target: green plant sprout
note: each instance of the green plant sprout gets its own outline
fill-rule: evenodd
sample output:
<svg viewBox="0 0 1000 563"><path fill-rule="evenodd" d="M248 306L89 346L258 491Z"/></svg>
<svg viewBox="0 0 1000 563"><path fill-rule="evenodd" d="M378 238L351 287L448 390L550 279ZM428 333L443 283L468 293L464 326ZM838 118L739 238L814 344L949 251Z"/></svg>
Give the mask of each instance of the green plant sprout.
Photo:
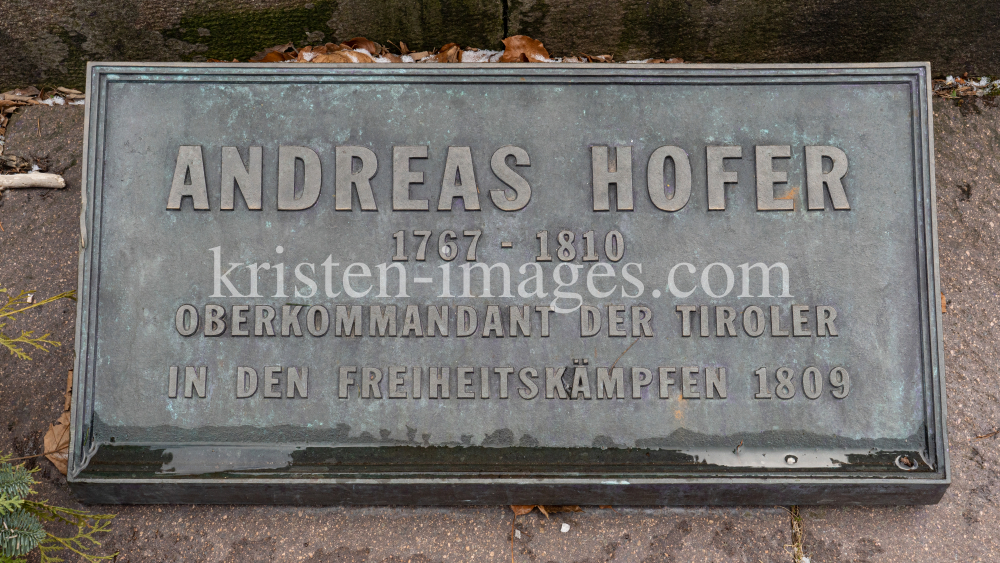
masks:
<svg viewBox="0 0 1000 563"><path fill-rule="evenodd" d="M37 483L31 474L38 470L27 470L22 463L16 466L10 463L11 455L0 455L0 563L25 563L24 556L34 549L38 548L41 563L58 563L65 560L57 556L66 551L78 556L80 560L89 563L111 560L118 554L106 555L94 554L93 550L102 546L94 535L110 531L110 522L114 515L95 514L52 505L44 500L38 501L26 500L27 496L34 493L32 486ZM43 527L43 522L53 522L75 527L75 534L66 536L56 535Z"/></svg>
<svg viewBox="0 0 1000 563"><path fill-rule="evenodd" d="M34 308L65 298L76 300L76 290L61 293L32 304L29 299L33 294L23 290L15 297L4 288L0 288L0 293L7 293L7 302L0 309L0 330L6 326L5 320L10 319L15 315ZM26 331L22 330L20 335L16 337L9 336L0 331L0 344L6 347L10 353L21 359L32 360L22 345L32 347L44 351L49 351L49 347L60 346L60 343L49 339L50 334L47 333L39 337L34 337L34 331Z"/></svg>

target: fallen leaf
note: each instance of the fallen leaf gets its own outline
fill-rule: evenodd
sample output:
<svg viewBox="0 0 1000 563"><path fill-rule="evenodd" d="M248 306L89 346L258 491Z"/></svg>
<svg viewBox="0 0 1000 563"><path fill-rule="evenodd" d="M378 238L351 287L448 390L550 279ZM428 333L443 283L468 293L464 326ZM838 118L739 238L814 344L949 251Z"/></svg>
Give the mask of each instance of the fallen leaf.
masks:
<svg viewBox="0 0 1000 563"><path fill-rule="evenodd" d="M342 51L338 53L346 56L356 63L374 63L374 57L364 52L356 51Z"/></svg>
<svg viewBox="0 0 1000 563"><path fill-rule="evenodd" d="M581 63L588 62L584 59L579 57L573 56L569 56L571 57L567 57L563 58L562 62L565 63Z"/></svg>
<svg viewBox="0 0 1000 563"><path fill-rule="evenodd" d="M271 47L259 52L249 59L250 62L280 62L272 57L271 60L264 60L268 55L275 52L283 57L279 60L287 60L290 58L295 58L297 53L292 42L287 44ZM289 50L293 51L287 59L284 54Z"/></svg>
<svg viewBox="0 0 1000 563"><path fill-rule="evenodd" d="M608 63L613 62L613 55L604 55L592 56L584 53L583 55L589 62L594 63L594 62L601 63Z"/></svg>
<svg viewBox="0 0 1000 563"><path fill-rule="evenodd" d="M456 43L449 43L442 47L436 57L437 62L442 63L459 63L462 59L462 51Z"/></svg>
<svg viewBox="0 0 1000 563"><path fill-rule="evenodd" d="M352 49L363 49L373 56L378 56L381 51L381 46L366 38L362 37L355 37L343 43Z"/></svg>
<svg viewBox="0 0 1000 563"><path fill-rule="evenodd" d="M322 55L318 55L313 58L311 62L318 63L373 63L374 59L370 56L362 52L350 50L346 50Z"/></svg>
<svg viewBox="0 0 1000 563"><path fill-rule="evenodd" d="M40 91L36 87L30 86L28 87L15 89L8 93L23 96L36 96L40 94Z"/></svg>
<svg viewBox="0 0 1000 563"><path fill-rule="evenodd" d="M544 507L548 513L571 512L583 512L583 510L580 506L576 505L556 505L554 506L550 505Z"/></svg>
<svg viewBox="0 0 1000 563"><path fill-rule="evenodd" d="M542 513L547 517L545 518L549 518L549 513L547 512L545 507L541 505L537 505L537 507L541 513Z"/></svg>
<svg viewBox="0 0 1000 563"><path fill-rule="evenodd" d="M331 53L344 50L351 50L350 48L340 44L332 43L328 43L324 46L327 54Z"/></svg>
<svg viewBox="0 0 1000 563"><path fill-rule="evenodd" d="M511 508L516 516L518 516L530 513L535 507L537 505L510 505Z"/></svg>
<svg viewBox="0 0 1000 563"><path fill-rule="evenodd" d="M614 507L611 505L600 505L599 508L602 509L611 509Z"/></svg>
<svg viewBox="0 0 1000 563"><path fill-rule="evenodd" d="M421 60L429 56L429 52L425 51L420 51L422 52L418 52L410 53L411 58L416 62Z"/></svg>
<svg viewBox="0 0 1000 563"><path fill-rule="evenodd" d="M64 411L54 424L51 424L43 439L43 451L46 452L46 456L62 474L66 475L68 467L68 455L70 435L70 421L72 397L73 370L68 371L67 384L64 401Z"/></svg>
<svg viewBox="0 0 1000 563"><path fill-rule="evenodd" d="M673 58L671 58L665 61L665 62L669 64L673 64L684 63L684 59L677 57Z"/></svg>
<svg viewBox="0 0 1000 563"><path fill-rule="evenodd" d="M296 57L296 62L308 62L315 54L313 51L311 46L305 46L300 49Z"/></svg>
<svg viewBox="0 0 1000 563"><path fill-rule="evenodd" d="M401 55L405 55L410 53L410 51L407 45L402 41L400 41L399 44Z"/></svg>
<svg viewBox="0 0 1000 563"><path fill-rule="evenodd" d="M390 61L390 62L395 63L402 63L403 59L400 57L394 54L387 52L382 55L382 56Z"/></svg>
<svg viewBox="0 0 1000 563"><path fill-rule="evenodd" d="M258 62L270 63L279 62L284 62L286 59L282 53L271 52L262 57Z"/></svg>
<svg viewBox="0 0 1000 563"><path fill-rule="evenodd" d="M44 437L44 450L49 453L45 455L64 476L67 472L68 453L70 434L70 411L64 411L60 417L54 424L50 424L49 428Z"/></svg>
<svg viewBox="0 0 1000 563"><path fill-rule="evenodd" d="M522 62L543 62L551 58L541 42L522 34L503 39L505 50L500 58L499 62L503 63Z"/></svg>
<svg viewBox="0 0 1000 563"><path fill-rule="evenodd" d="M82 92L77 90L67 88L63 87L58 87L57 90L65 94L82 94Z"/></svg>

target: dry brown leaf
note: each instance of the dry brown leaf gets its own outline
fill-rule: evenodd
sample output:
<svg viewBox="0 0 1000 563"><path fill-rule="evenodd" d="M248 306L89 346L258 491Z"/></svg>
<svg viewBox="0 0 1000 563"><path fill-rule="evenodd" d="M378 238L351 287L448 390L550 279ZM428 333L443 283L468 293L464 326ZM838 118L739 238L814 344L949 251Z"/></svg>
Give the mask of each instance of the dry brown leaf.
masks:
<svg viewBox="0 0 1000 563"><path fill-rule="evenodd" d="M67 94L82 94L82 92L77 90L67 88L63 87L57 87L57 90L62 93Z"/></svg>
<svg viewBox="0 0 1000 563"><path fill-rule="evenodd" d="M346 50L350 50L350 48L340 44L334 43L328 43L324 46L327 54L339 51Z"/></svg>
<svg viewBox="0 0 1000 563"><path fill-rule="evenodd" d="M419 61L427 57L430 53L426 51L419 51L421 52L416 52L410 53L411 58L415 61Z"/></svg>
<svg viewBox="0 0 1000 563"><path fill-rule="evenodd" d="M309 62L316 63L337 63L352 62L343 56L338 53L321 54L314 57Z"/></svg>
<svg viewBox="0 0 1000 563"><path fill-rule="evenodd" d="M26 102L10 100L0 100L0 108L4 108L15 107L19 106L28 105Z"/></svg>
<svg viewBox="0 0 1000 563"><path fill-rule="evenodd" d="M387 59L392 63L401 63L403 62L402 58L394 54L387 52L382 55L382 56Z"/></svg>
<svg viewBox="0 0 1000 563"><path fill-rule="evenodd" d="M527 36L521 35L517 35L502 40L506 48L498 61L502 63L531 62L542 62L550 58L549 54L541 42Z"/></svg>
<svg viewBox="0 0 1000 563"><path fill-rule="evenodd" d="M66 476L68 465L68 455L70 435L70 413L72 394L73 371L71 369L68 374L63 413L55 423L50 425L43 439L43 451L46 452L46 456L62 474Z"/></svg>
<svg viewBox="0 0 1000 563"><path fill-rule="evenodd" d="M524 515L529 513L536 508L548 518L550 514L564 512L583 512L583 509L577 505L509 505L516 516Z"/></svg>
<svg viewBox="0 0 1000 563"><path fill-rule="evenodd" d="M259 62L270 63L279 62L283 62L286 60L284 54L275 52L270 52L272 53L268 53L259 60Z"/></svg>
<svg viewBox="0 0 1000 563"><path fill-rule="evenodd" d="M613 506L611 505L600 505L599 508L602 509L613 509Z"/></svg>
<svg viewBox="0 0 1000 563"><path fill-rule="evenodd" d="M604 55L592 56L584 53L583 55L589 62L594 63L608 63L613 62L613 55Z"/></svg>
<svg viewBox="0 0 1000 563"><path fill-rule="evenodd" d="M455 43L449 43L442 47L436 57L437 62L442 63L459 63L462 59L462 52L459 46Z"/></svg>
<svg viewBox="0 0 1000 563"><path fill-rule="evenodd" d="M402 41L400 41L399 44L401 55L405 55L410 53L410 51L407 45Z"/></svg>
<svg viewBox="0 0 1000 563"><path fill-rule="evenodd" d="M296 62L308 62L309 58L307 54L313 53L311 46L305 46L301 49L300 49L295 59Z"/></svg>
<svg viewBox="0 0 1000 563"><path fill-rule="evenodd" d="M292 52L288 58L283 56L281 60L287 60L290 58L295 58L297 52L294 47L293 43L287 43L287 44L271 47L259 52L249 59L250 62L279 62L273 59L271 60L264 60L270 53L277 53L282 55L291 49Z"/></svg>
<svg viewBox="0 0 1000 563"><path fill-rule="evenodd" d="M375 62L373 58L366 54L361 52L350 50L346 50L322 55L317 55L310 62L317 63L370 63Z"/></svg>
<svg viewBox="0 0 1000 563"><path fill-rule="evenodd" d="M378 56L381 51L381 46L374 42L363 37L355 37L343 43L352 49L363 49L373 56Z"/></svg>
<svg viewBox="0 0 1000 563"><path fill-rule="evenodd" d="M68 454L70 435L70 413L67 411L57 420L55 424L51 424L44 437L44 448L47 453L46 456L63 475L66 475L68 466Z"/></svg>
<svg viewBox="0 0 1000 563"><path fill-rule="evenodd" d="M569 56L571 57L567 57L563 58L562 62L567 63L582 63L587 62L586 59L574 56Z"/></svg>
<svg viewBox="0 0 1000 563"><path fill-rule="evenodd" d="M669 59L665 61L667 64L675 64L684 63L683 59L678 57L674 57Z"/></svg>
<svg viewBox="0 0 1000 563"><path fill-rule="evenodd" d="M365 53L357 51L342 51L337 54L344 55L352 60L352 62L359 63L374 63L374 58L371 56Z"/></svg>
<svg viewBox="0 0 1000 563"><path fill-rule="evenodd" d="M580 506L576 505L550 505L545 507L539 506L540 509L544 508L543 513L547 510L547 513L572 512L583 512L583 510Z"/></svg>

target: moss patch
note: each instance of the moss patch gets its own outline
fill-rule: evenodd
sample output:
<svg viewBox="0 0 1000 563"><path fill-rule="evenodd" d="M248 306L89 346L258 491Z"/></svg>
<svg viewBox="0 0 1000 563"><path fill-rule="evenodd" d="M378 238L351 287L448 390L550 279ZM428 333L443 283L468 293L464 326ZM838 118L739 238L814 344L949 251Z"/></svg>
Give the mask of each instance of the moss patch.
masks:
<svg viewBox="0 0 1000 563"><path fill-rule="evenodd" d="M41 85L50 88L62 86L72 88L83 91L86 85L86 67L88 59L88 55L82 45L87 39L79 34L62 31L56 34L62 42L68 47L68 53L61 66L62 73L57 75L48 77Z"/></svg>
<svg viewBox="0 0 1000 563"><path fill-rule="evenodd" d="M309 44L320 44L334 39L328 22L335 5L331 2L319 2L296 8L268 9L243 12L218 12L184 17L176 28L164 30L163 35L169 44L179 45L169 40L179 41L197 48L181 54L180 58L185 61L202 60L206 58L244 61L265 48L290 42L298 46Z"/></svg>

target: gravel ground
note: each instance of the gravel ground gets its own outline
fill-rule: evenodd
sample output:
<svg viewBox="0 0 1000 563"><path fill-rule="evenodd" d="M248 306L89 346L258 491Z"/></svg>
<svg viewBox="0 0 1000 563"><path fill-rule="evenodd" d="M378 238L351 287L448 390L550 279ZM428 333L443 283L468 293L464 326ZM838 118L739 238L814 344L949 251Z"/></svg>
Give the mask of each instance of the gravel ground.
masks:
<svg viewBox="0 0 1000 563"><path fill-rule="evenodd" d="M953 101L935 100L935 133L941 273L948 308L944 318L950 445L954 482L940 504L926 507L803 507L804 548L813 563L899 561L1000 561L1000 510L997 506L998 437L977 438L1000 428L1000 393L996 371L1000 361L992 341L1000 323L997 237L1000 230L1000 110L973 100L957 107ZM109 552L120 551L118 562L181 561L232 562L276 561L408 563L506 560L511 557L512 512L506 506L455 508L210 506L97 506L90 509L119 514L104 544ZM534 513L516 519L512 558L519 562L792 562L791 525L786 509L775 507L724 509L623 508L585 507L584 513L554 513L550 519ZM51 295L76 286L83 108L32 106L19 111L8 128L8 153L48 161L49 170L65 174L66 190L14 190L0 198L0 286ZM50 353L35 353L33 362L18 361L0 351L0 450L24 456L40 452L44 432L61 411L67 370L72 369L74 306L63 300L23 316L11 328L30 327L64 343ZM45 459L28 463L40 467L38 492L54 501L77 507L64 478Z"/></svg>

